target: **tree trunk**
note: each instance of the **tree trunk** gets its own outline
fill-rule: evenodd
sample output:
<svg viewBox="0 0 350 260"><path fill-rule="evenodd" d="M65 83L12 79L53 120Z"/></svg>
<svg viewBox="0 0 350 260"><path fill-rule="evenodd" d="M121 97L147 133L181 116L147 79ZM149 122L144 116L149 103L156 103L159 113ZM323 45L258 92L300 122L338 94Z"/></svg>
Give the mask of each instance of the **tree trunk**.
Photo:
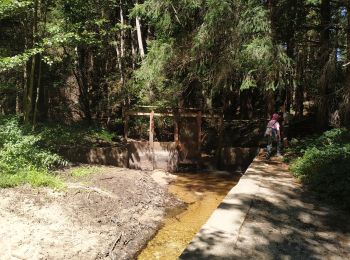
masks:
<svg viewBox="0 0 350 260"><path fill-rule="evenodd" d="M132 69L134 70L136 69L137 53L135 45L136 43L135 44L136 39L135 41L135 36L134 32L131 32L131 44L132 60Z"/></svg>
<svg viewBox="0 0 350 260"><path fill-rule="evenodd" d="M33 108L33 96L35 72L36 62L36 54L31 60L31 69L29 77L29 83L27 91L25 98L24 120L25 123L29 124L32 116Z"/></svg>
<svg viewBox="0 0 350 260"><path fill-rule="evenodd" d="M285 89L283 106L285 111L288 112L290 112L292 97L292 93L294 86L294 81L293 74L294 73L290 72L288 74L288 84ZM294 43L290 38L290 40L287 44L287 54L290 59L294 60Z"/></svg>
<svg viewBox="0 0 350 260"><path fill-rule="evenodd" d="M321 22L320 45L321 43L320 49L319 58L321 69L321 73L319 83L319 98L317 102L317 108L318 106L317 115L317 128L321 131L326 129L328 125L329 113L327 94L329 90L329 76L327 72L329 67L328 64L330 57L330 37L331 9L330 0L322 0L321 5L320 11L321 15Z"/></svg>
<svg viewBox="0 0 350 260"><path fill-rule="evenodd" d="M119 36L120 44L117 44L115 50L116 50L117 58L117 64L120 75L120 82L123 87L125 82L124 70L124 66L125 48L125 33L123 28L125 24L124 16L123 11L123 3L121 0L119 3L119 15L120 23L122 28L120 31L119 35L118 35L115 37L119 38L117 37Z"/></svg>
<svg viewBox="0 0 350 260"><path fill-rule="evenodd" d="M120 22L122 26L122 29L120 35L120 43L121 57L124 58L125 56L125 35L124 28L125 22L123 10L123 3L124 2L120 1Z"/></svg>
<svg viewBox="0 0 350 260"><path fill-rule="evenodd" d="M39 65L39 70L37 79L36 94L35 102L34 106L33 121L32 125L33 127L33 131L35 128L37 123L38 111L38 106L40 94L41 83L42 69L42 64L40 56L38 57Z"/></svg>
<svg viewBox="0 0 350 260"><path fill-rule="evenodd" d="M267 92L266 90L266 95L267 111L267 117L270 118L275 111L275 95L273 90L268 90Z"/></svg>
<svg viewBox="0 0 350 260"><path fill-rule="evenodd" d="M92 118L90 106L89 91L89 85L87 67L87 50L83 47L78 46L76 49L77 54L78 58L78 72L76 75L79 87L79 99L84 115L84 119L88 120L86 121L91 121Z"/></svg>
<svg viewBox="0 0 350 260"><path fill-rule="evenodd" d="M22 112L24 112L24 108L23 107L25 104L25 98L27 94L28 78L27 65L26 63L23 67L23 79L22 87L17 89L16 106L16 114L18 115ZM23 91L22 95L21 97L21 93ZM22 96L22 100L21 98Z"/></svg>
<svg viewBox="0 0 350 260"><path fill-rule="evenodd" d="M343 125L349 128L350 128L350 0L347 0L347 7L346 5L347 11L347 60L346 75L346 79L344 87L344 98L342 106L342 111L341 116L342 116L341 120Z"/></svg>
<svg viewBox="0 0 350 260"><path fill-rule="evenodd" d="M33 110L33 97L35 77L37 55L35 55L35 56L31 58L31 67L30 71L29 80L26 93L24 101L24 122L28 124L29 124L32 116ZM33 24L32 29L33 27L33 32L32 30L33 36L32 47L34 46L37 40L37 34L38 30L37 26L38 14L38 0L35 0L34 3Z"/></svg>
<svg viewBox="0 0 350 260"><path fill-rule="evenodd" d="M145 54L143 43L142 33L141 26L140 18L137 15L136 20L136 24L137 34L139 49L140 55L142 59L144 58Z"/></svg>
<svg viewBox="0 0 350 260"><path fill-rule="evenodd" d="M303 117L304 105L304 58L304 54L303 50L300 50L297 57L296 79L297 82L295 90L295 108L294 106L295 114L296 118L300 119Z"/></svg>

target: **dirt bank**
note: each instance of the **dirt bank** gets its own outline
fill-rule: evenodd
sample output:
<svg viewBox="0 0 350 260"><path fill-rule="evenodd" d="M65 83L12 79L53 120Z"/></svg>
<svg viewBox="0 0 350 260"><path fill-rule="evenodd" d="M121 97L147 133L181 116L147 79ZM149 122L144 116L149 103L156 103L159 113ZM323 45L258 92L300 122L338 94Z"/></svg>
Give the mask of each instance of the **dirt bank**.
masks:
<svg viewBox="0 0 350 260"><path fill-rule="evenodd" d="M137 253L154 234L158 228L167 206L176 207L182 204L167 192L167 184L173 177L161 172L150 173L110 167L99 167L94 175L78 180L69 179L66 190L58 193L46 188L34 189L26 186L17 188L0 190L0 259L133 259Z"/></svg>

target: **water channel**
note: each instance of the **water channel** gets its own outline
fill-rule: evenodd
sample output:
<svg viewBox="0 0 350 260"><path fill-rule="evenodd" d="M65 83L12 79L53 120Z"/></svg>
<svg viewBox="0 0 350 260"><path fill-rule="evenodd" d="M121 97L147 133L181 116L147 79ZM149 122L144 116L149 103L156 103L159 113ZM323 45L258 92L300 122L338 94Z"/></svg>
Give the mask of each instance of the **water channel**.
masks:
<svg viewBox="0 0 350 260"><path fill-rule="evenodd" d="M177 259L195 235L228 193L230 189L236 185L239 179L239 175L234 175L215 173L199 173L193 174L187 173L185 174L179 174L169 187L169 191L181 200L185 202L187 206L185 210L178 210L174 212L170 212L165 220L163 226L152 240L148 242L147 247L142 251L138 257L139 260L173 260Z"/></svg>

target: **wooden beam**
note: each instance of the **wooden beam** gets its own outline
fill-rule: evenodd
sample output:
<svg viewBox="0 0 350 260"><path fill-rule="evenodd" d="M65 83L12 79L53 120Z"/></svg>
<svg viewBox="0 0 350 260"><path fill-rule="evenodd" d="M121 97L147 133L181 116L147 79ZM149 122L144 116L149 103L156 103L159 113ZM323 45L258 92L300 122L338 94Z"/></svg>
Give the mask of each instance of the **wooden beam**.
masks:
<svg viewBox="0 0 350 260"><path fill-rule="evenodd" d="M143 112L131 111L127 111L126 114L132 116L150 116L152 112ZM182 117L192 117L194 118L198 116L198 113L192 112L179 112L181 118ZM166 112L168 113L157 113L153 112L153 115L156 117L173 117L175 116L174 113ZM221 118L221 115L217 114L202 114L202 118Z"/></svg>

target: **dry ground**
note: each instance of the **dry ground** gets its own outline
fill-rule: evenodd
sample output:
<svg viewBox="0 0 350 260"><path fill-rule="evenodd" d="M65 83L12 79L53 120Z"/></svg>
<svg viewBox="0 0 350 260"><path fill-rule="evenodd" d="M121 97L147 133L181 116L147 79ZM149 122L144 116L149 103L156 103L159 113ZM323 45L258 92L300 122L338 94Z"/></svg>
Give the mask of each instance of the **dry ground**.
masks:
<svg viewBox="0 0 350 260"><path fill-rule="evenodd" d="M47 188L33 189L27 186L0 190L0 259L110 259L132 259L158 229L167 207L178 207L182 203L167 193L167 185L172 176L161 172L150 173L110 167L99 167L96 174L79 180L69 179L65 191L55 192Z"/></svg>

